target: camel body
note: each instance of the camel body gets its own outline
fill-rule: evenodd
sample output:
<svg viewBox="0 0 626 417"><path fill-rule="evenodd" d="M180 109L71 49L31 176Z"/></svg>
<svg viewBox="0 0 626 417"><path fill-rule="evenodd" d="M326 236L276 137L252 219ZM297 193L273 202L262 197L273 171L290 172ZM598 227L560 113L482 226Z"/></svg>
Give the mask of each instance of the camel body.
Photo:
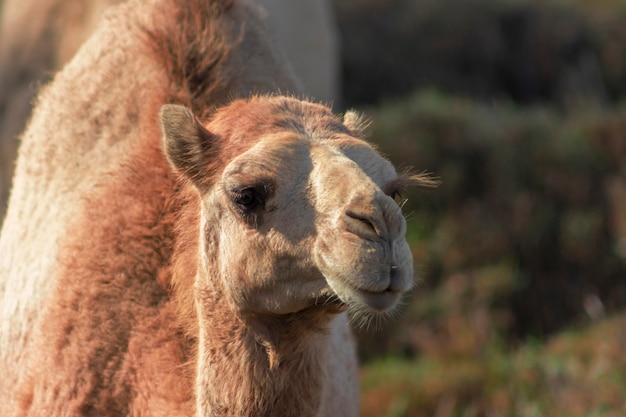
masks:
<svg viewBox="0 0 626 417"><path fill-rule="evenodd" d="M295 91L296 81L269 41L255 7L240 1L132 0L109 11L103 23L72 60L41 93L20 148L9 207L0 238L0 365L0 416L30 416L148 415L153 416L345 416L358 415L358 377L355 351L345 312L388 312L412 283L412 260L404 236L406 224L392 197L403 187L420 179L398 176L393 167L362 140L357 118L348 113L341 121L323 106L273 94Z"/></svg>

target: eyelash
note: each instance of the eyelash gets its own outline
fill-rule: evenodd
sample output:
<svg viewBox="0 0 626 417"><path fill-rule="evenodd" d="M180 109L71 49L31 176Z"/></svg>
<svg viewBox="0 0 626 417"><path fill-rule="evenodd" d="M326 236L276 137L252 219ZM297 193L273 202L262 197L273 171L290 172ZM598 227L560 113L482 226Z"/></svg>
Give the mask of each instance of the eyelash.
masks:
<svg viewBox="0 0 626 417"><path fill-rule="evenodd" d="M233 202L237 205L240 210L245 211L253 211L259 207L263 205L264 201L259 195L259 193L253 188L247 188L240 190L232 191L232 198Z"/></svg>
<svg viewBox="0 0 626 417"><path fill-rule="evenodd" d="M396 203L401 208L403 208L406 203L408 202L408 198L404 197L401 191L395 191L389 194L389 195Z"/></svg>
<svg viewBox="0 0 626 417"><path fill-rule="evenodd" d="M262 212L265 207L265 203L273 191L272 185L268 183L262 183L252 186L232 187L228 192L233 208L241 217L245 221L251 224L256 225Z"/></svg>

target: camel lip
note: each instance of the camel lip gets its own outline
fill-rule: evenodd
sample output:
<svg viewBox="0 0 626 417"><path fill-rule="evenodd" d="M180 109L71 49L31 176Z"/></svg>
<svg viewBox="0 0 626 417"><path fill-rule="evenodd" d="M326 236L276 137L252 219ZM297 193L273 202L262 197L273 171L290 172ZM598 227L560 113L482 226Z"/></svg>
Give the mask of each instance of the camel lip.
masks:
<svg viewBox="0 0 626 417"><path fill-rule="evenodd" d="M352 285L352 291L362 294L368 297L384 296L389 297L394 294L398 296L408 291L410 291L413 286L413 281L406 279L405 274L398 274L393 271L398 271L398 267L392 265L389 275L380 277L378 280L366 283L360 283L356 285Z"/></svg>
<svg viewBox="0 0 626 417"><path fill-rule="evenodd" d="M405 291L400 290L396 290L391 288L388 288L383 290L377 291L375 290L373 291L365 289L361 289L357 290L358 292L367 296L383 296L389 294L398 294L398 295L404 292Z"/></svg>
<svg viewBox="0 0 626 417"><path fill-rule="evenodd" d="M325 295L330 297L336 302L340 301L347 307L348 311L353 309L365 311L375 314L382 314L387 313L395 309L398 305L403 295L409 292L413 287L413 279L408 280L406 273L399 274L390 272L389 276L383 276L365 283L363 279L345 279L345 277L329 276L325 276L327 282L329 286L330 295L325 292ZM393 267L390 269L398 269L398 267ZM319 297L321 301L324 298Z"/></svg>
<svg viewBox="0 0 626 417"><path fill-rule="evenodd" d="M402 296L407 291L396 290L389 288L380 291L345 287L339 297L335 297L333 302L339 302L349 310L353 308L360 310L365 310L371 313L380 314L388 312L394 309L398 304Z"/></svg>
<svg viewBox="0 0 626 417"><path fill-rule="evenodd" d="M389 288L382 291L370 291L361 289L356 291L359 302L359 304L371 311L377 313L383 313L391 310L396 307L404 291L393 290Z"/></svg>

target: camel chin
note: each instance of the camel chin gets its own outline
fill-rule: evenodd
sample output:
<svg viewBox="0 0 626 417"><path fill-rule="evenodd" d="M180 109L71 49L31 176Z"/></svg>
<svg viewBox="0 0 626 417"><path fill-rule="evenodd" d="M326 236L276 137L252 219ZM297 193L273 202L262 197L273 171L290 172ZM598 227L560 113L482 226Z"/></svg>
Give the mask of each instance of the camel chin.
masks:
<svg viewBox="0 0 626 417"><path fill-rule="evenodd" d="M413 261L409 247L404 238L405 225L403 216L385 216L400 223L397 234L392 237L373 239L364 239L360 242L354 240L355 233L345 233L343 245L340 238L332 246L325 244L318 245L317 255L318 263L328 285L335 295L345 306L349 312L360 315L388 315L396 311L404 295L412 289L414 284ZM355 234L368 235L364 232L360 231Z"/></svg>
<svg viewBox="0 0 626 417"><path fill-rule="evenodd" d="M346 307L348 311L357 312L361 314L369 315L388 314L393 312L398 306L404 294L411 289L411 285L405 285L401 288L396 288L391 284L383 289L376 289L370 290L366 288L359 288L353 285L338 282L332 279L328 279L329 284L338 298ZM381 282L389 282L389 278L381 278Z"/></svg>

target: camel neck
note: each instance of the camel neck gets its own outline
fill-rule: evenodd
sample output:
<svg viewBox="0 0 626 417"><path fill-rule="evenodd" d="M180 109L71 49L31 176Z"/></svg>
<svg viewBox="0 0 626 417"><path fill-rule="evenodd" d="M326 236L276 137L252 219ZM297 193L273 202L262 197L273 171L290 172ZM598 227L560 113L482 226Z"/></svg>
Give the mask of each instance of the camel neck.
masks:
<svg viewBox="0 0 626 417"><path fill-rule="evenodd" d="M282 416L314 417L321 404L323 387L326 382L327 354L330 336L329 327L335 312L328 306L323 310L315 306L304 312L282 315L245 314L238 310L233 299L223 285L216 259L202 254L219 252L220 241L216 231L209 226L218 223L215 219L198 217L200 200L194 194L185 196L184 224L199 226L186 228L179 237L174 264L173 286L177 292L179 314L190 337L196 340L197 370L195 391L197 415L216 417L245 417ZM201 240L197 238L198 230L203 231Z"/></svg>
<svg viewBox="0 0 626 417"><path fill-rule="evenodd" d="M315 416L321 401L327 359L326 354L329 336L325 328L332 317L328 314L311 311L281 316L243 316L226 308L227 302L223 299L210 302L198 302L198 313L201 317L198 342L197 404L199 415L216 416Z"/></svg>

